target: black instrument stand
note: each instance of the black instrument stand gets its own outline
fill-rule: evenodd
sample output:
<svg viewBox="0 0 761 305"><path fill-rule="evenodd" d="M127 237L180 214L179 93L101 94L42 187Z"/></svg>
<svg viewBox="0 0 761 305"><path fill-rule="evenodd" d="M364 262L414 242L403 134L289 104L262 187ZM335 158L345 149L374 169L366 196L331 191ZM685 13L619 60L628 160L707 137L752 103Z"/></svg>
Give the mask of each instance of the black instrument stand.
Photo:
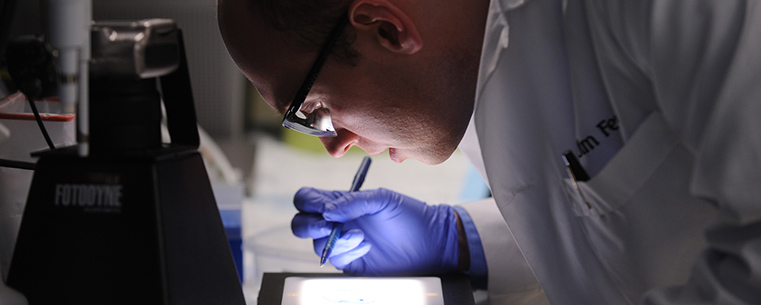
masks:
<svg viewBox="0 0 761 305"><path fill-rule="evenodd" d="M32 184L7 283L26 295L31 304L245 304L242 292L220 217L200 154L194 150L168 149L149 153L107 158L79 158L73 149L48 153L40 157Z"/></svg>

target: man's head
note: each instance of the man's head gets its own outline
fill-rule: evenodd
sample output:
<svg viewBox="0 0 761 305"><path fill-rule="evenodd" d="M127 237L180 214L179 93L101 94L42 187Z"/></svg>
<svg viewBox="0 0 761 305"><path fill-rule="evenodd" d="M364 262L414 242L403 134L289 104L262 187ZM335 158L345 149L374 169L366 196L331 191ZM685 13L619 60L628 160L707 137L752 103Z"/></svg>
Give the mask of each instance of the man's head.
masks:
<svg viewBox="0 0 761 305"><path fill-rule="evenodd" d="M288 108L314 62L330 31L342 15L347 14L348 22L319 73L301 109L323 108L329 111L337 136L321 138L328 152L339 158L354 144L372 155L388 149L392 159L400 162L410 157L432 164L444 162L456 148L465 130L472 111L484 24L488 0L476 2L458 0L219 0L219 17L220 29L230 54L241 70L258 89L267 103L283 113Z"/></svg>

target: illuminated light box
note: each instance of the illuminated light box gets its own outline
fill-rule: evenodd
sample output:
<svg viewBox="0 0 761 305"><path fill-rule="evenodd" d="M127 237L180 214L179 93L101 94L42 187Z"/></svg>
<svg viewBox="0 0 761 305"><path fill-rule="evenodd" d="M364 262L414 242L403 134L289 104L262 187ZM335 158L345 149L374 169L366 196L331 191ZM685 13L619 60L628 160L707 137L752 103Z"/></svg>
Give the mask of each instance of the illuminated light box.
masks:
<svg viewBox="0 0 761 305"><path fill-rule="evenodd" d="M462 275L450 275L407 277L352 277L337 273L264 273L261 287L257 301L257 305L331 305L335 304L372 305L475 305L469 277Z"/></svg>
<svg viewBox="0 0 761 305"><path fill-rule="evenodd" d="M330 305L339 304L408 305L444 305L441 282L439 277L409 277L387 278L350 277L342 278L319 278L289 277L285 279L281 305Z"/></svg>

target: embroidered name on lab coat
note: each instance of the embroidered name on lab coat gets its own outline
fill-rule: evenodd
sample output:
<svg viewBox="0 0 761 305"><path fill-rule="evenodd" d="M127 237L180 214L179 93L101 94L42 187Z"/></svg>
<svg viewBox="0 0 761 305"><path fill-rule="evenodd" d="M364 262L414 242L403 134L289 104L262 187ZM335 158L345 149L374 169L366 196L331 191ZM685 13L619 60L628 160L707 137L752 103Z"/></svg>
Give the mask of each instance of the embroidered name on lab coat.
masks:
<svg viewBox="0 0 761 305"><path fill-rule="evenodd" d="M596 125L596 130L600 132L595 137L595 134L576 140L577 150L577 157L580 158L588 154L601 145L601 141L611 136L614 131L618 131L619 129L618 121L617 116L613 116L613 117L599 121Z"/></svg>

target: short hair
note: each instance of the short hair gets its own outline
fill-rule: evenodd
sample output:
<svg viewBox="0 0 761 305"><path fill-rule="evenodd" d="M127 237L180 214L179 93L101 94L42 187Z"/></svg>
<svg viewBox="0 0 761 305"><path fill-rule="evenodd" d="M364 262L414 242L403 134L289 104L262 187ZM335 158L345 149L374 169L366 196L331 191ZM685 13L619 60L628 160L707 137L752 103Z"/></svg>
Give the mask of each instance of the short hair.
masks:
<svg viewBox="0 0 761 305"><path fill-rule="evenodd" d="M277 30L292 34L296 39L296 46L311 51L318 51L325 42L329 33L337 23L342 14L346 14L351 0L248 0L260 2L264 19ZM352 46L356 38L356 33L345 29L333 48L332 53L341 62L354 66L360 55Z"/></svg>

